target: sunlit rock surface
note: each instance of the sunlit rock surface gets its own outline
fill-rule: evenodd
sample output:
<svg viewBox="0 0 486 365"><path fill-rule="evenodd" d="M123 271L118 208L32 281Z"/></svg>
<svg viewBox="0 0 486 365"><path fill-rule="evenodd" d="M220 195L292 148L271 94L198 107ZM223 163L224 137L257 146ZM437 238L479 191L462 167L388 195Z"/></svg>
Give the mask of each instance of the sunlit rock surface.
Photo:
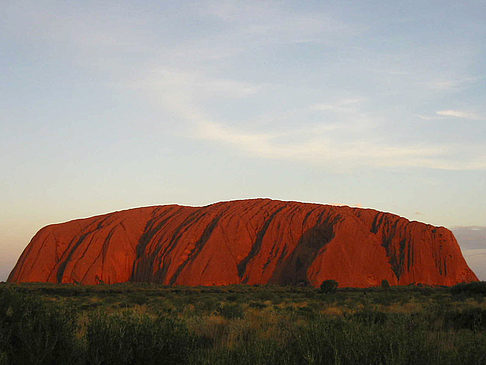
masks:
<svg viewBox="0 0 486 365"><path fill-rule="evenodd" d="M24 251L9 277L9 282L39 282L92 284L134 281L181 285L266 284L307 284L318 287L325 279L334 279L343 287L366 287L379 285L385 278L391 285L417 283L436 285L450 285L477 280L476 276L467 265L454 236L448 229L410 221L393 214L367 209L262 199L220 202L202 208L173 205L138 208L43 227L33 238Z"/></svg>

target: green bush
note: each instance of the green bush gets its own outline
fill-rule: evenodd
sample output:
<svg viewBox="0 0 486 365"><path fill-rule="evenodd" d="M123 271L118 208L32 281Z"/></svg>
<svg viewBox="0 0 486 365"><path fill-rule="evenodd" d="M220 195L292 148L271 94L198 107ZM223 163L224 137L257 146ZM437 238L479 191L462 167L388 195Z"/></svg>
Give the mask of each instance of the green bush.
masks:
<svg viewBox="0 0 486 365"><path fill-rule="evenodd" d="M461 294L469 296L474 295L486 295L486 281L479 281L477 282L465 283L461 283L451 287L451 293L456 295Z"/></svg>
<svg viewBox="0 0 486 365"><path fill-rule="evenodd" d="M486 329L486 310L479 308L468 308L461 311L454 310L446 311L443 315L444 321L446 325L451 328L458 329L467 329L475 331L482 330Z"/></svg>
<svg viewBox="0 0 486 365"><path fill-rule="evenodd" d="M323 281L320 287L321 291L325 293L332 293L336 292L338 286L338 282L334 280L327 280Z"/></svg>
<svg viewBox="0 0 486 365"><path fill-rule="evenodd" d="M351 321L356 322L368 324L384 324L392 315L381 312L374 310L363 310L354 313L348 316Z"/></svg>
<svg viewBox="0 0 486 365"><path fill-rule="evenodd" d="M258 302L253 301L249 303L249 307L252 308L260 309L260 310L265 308L268 306L264 303Z"/></svg>
<svg viewBox="0 0 486 365"><path fill-rule="evenodd" d="M0 365L8 365L8 357L6 353L4 352L0 352Z"/></svg>
<svg viewBox="0 0 486 365"><path fill-rule="evenodd" d="M31 295L22 294L10 289L2 289L0 293L0 363L23 364L50 364L73 363L79 360L78 344L75 337L76 328L76 318L72 310L68 308L47 303Z"/></svg>
<svg viewBox="0 0 486 365"><path fill-rule="evenodd" d="M228 319L243 318L244 314L244 312L242 306L238 303L223 303L217 308L216 312L223 317Z"/></svg>
<svg viewBox="0 0 486 365"><path fill-rule="evenodd" d="M183 323L174 319L166 317L158 317L154 319L146 315L131 311L126 311L110 315L100 312L91 315L86 335L87 347L87 361L91 364L181 364L185 363L193 348L194 340Z"/></svg>
<svg viewBox="0 0 486 365"><path fill-rule="evenodd" d="M439 363L437 357L438 352L426 337L426 327L414 322L413 316L405 316L394 317L384 322L380 321L358 321L339 318L334 319L323 317L311 322L297 333L296 351L295 358L298 364L304 362L319 364L418 364Z"/></svg>
<svg viewBox="0 0 486 365"><path fill-rule="evenodd" d="M215 348L201 354L197 354L190 362L194 364L215 365L225 365L229 364L236 365L264 365L287 364L299 364L289 359L289 353L283 349L279 343L274 339L266 339L258 338L250 338L246 341L240 341L230 348L225 349Z"/></svg>
<svg viewBox="0 0 486 365"><path fill-rule="evenodd" d="M146 303L147 303L147 296L142 293L130 293L127 298L129 303L132 304L142 305Z"/></svg>
<svg viewBox="0 0 486 365"><path fill-rule="evenodd" d="M199 300L195 302L195 307L197 312L202 315L202 314L206 314L214 312L217 309L218 305L218 301L214 298L209 296L204 296L199 299Z"/></svg>

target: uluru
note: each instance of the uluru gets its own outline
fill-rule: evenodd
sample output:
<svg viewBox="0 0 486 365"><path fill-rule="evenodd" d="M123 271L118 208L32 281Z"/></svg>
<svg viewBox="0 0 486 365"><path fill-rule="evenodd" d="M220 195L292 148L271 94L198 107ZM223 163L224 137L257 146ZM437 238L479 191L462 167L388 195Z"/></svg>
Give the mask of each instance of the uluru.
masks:
<svg viewBox="0 0 486 365"><path fill-rule="evenodd" d="M424 284L429 285L451 285L479 280L465 261L454 236L448 229L408 220L399 216L370 209L264 199L249 199L216 203L202 207L171 205L137 208L46 226L35 235L22 254L8 278L8 282L38 282L90 284L132 282L153 282L169 285L205 286L238 284L319 285L326 279L334 279L343 287L365 287L378 286L385 279L392 285Z"/></svg>

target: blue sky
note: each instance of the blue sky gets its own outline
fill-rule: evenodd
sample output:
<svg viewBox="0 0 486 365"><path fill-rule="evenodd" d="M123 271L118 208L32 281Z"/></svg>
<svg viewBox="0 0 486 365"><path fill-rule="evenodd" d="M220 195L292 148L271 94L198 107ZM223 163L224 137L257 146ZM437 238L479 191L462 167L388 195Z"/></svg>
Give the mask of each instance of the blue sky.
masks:
<svg viewBox="0 0 486 365"><path fill-rule="evenodd" d="M486 1L417 1L389 2L361 1L274 1L79 1L3 1L0 7L0 219L0 266L7 273L33 234L43 225L131 207L171 203L198 205L237 198L264 197L376 208L435 225L454 226L486 226Z"/></svg>

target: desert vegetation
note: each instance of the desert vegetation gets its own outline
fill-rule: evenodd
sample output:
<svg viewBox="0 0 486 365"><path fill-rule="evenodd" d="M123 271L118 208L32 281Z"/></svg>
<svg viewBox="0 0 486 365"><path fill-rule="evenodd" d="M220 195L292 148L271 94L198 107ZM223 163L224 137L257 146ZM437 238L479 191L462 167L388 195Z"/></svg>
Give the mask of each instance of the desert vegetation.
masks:
<svg viewBox="0 0 486 365"><path fill-rule="evenodd" d="M269 364L486 364L486 283L459 284L453 288L411 286L328 290L324 288L256 286L198 287L168 287L152 284L128 284L88 286L33 284L0 284L0 364Z"/></svg>

